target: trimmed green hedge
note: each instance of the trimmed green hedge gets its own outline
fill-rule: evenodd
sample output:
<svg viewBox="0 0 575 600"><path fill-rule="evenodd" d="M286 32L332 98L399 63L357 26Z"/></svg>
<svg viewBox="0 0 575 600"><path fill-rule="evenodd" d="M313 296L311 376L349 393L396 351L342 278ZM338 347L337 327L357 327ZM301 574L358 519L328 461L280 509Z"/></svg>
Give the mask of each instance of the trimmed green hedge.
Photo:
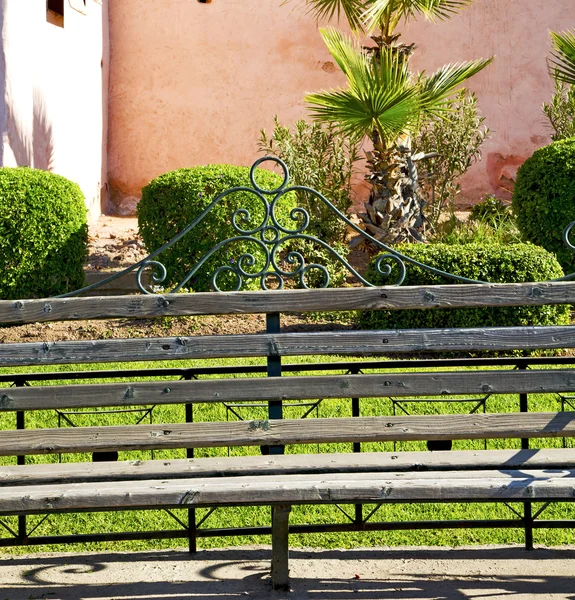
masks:
<svg viewBox="0 0 575 600"><path fill-rule="evenodd" d="M532 242L555 254L566 273L575 272L575 252L566 247L563 241L563 233L566 227L575 220L575 139L566 139L537 150L519 169L515 186L512 204L518 226L525 240Z"/></svg>
<svg viewBox="0 0 575 600"><path fill-rule="evenodd" d="M542 248L530 244L494 245L464 244L458 245L438 244L406 244L397 246L397 250L418 261L441 270L470 278L494 283L544 281L562 276L563 272L555 257ZM531 307L471 308L390 311L366 311L359 314L359 323L362 328L434 328L457 327L513 326L565 324L569 323L569 306L532 306ZM440 276L407 264L407 275L404 285L433 285L453 283ZM387 280L375 270L375 257L370 264L368 271L368 280L381 286L393 281L393 276Z"/></svg>
<svg viewBox="0 0 575 600"><path fill-rule="evenodd" d="M87 251L87 232L85 200L79 186L63 177L49 172L24 167L16 168L0 168L0 298L7 299L53 296L82 287L84 280L83 266Z"/></svg>
<svg viewBox="0 0 575 600"><path fill-rule="evenodd" d="M152 252L170 240L201 214L217 195L233 187L244 186L250 187L249 168L229 165L209 165L181 169L166 173L151 181L142 191L142 197L137 210L139 230L148 251ZM251 219L245 222L238 215L237 222L243 229L254 229L262 223L265 214L263 202L254 194L247 192L235 192L216 204L197 228L190 232L169 250L161 254L158 259L167 269L167 279L162 285L169 286L179 283L204 255L220 242L239 235L233 228L232 219L234 212L241 208L249 210ZM223 248L210 258L186 286L196 291L211 291L211 277L216 269L224 265L234 266L243 253L252 253L256 257L257 263L250 268L243 264L246 271L254 273L262 269L263 254L253 242L240 240ZM281 224L292 229L297 223L290 219L290 213L295 205L295 194L288 194L278 202L276 213ZM276 189L282 184L282 177L264 169L258 169L255 180L262 189ZM236 277L224 275L218 279L218 286L222 289L232 289L236 282ZM259 279L244 279L243 289L259 288Z"/></svg>

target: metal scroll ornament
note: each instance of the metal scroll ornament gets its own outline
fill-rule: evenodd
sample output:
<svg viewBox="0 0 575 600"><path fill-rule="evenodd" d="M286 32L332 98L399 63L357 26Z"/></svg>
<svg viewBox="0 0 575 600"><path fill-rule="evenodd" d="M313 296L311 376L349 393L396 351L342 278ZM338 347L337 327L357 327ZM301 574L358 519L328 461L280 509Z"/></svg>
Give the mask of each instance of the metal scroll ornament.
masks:
<svg viewBox="0 0 575 600"><path fill-rule="evenodd" d="M325 265L307 261L301 248L314 247L323 249L334 260L340 263L358 282L367 287L375 286L354 269L340 253L324 241L306 232L310 224L310 214L304 207L295 207L290 211L288 223L281 221L278 215L278 205L290 192L302 192L308 194L316 201L322 203L353 231L384 252L376 261L375 268L378 274L389 279L387 285L401 285L405 279L408 265L412 265L460 283L488 283L445 272L415 260L377 240L353 222L318 191L304 186L289 186L289 173L287 165L277 157L267 156L255 161L250 170L250 187L233 187L219 194L198 217L168 242L135 264L97 283L60 296L67 297L78 295L104 285L131 272L136 272L138 287L145 295L156 292L175 293L185 289L211 258L224 250L228 259L226 263L216 267L211 274L211 285L215 291L222 291L219 282L224 276L234 292L245 288L248 281L255 280L261 289L282 289L288 281L301 288L327 288L330 284L330 275ZM202 222L219 203L229 196L238 192L253 194L263 206L263 216L257 224L252 225L252 215L247 208L238 208L231 214L230 219L235 235L221 241L203 255L177 284L170 289L163 288L162 284L167 280L168 272L159 257L187 235L197 235ZM256 181L256 169L265 162L277 164L283 173L281 185L275 189L263 189ZM233 256L234 248L239 242L248 243L254 251ZM575 223L571 223L565 231L564 238L568 246L575 250L569 238ZM151 270L151 290L144 285L144 273ZM574 279L575 273L560 279Z"/></svg>

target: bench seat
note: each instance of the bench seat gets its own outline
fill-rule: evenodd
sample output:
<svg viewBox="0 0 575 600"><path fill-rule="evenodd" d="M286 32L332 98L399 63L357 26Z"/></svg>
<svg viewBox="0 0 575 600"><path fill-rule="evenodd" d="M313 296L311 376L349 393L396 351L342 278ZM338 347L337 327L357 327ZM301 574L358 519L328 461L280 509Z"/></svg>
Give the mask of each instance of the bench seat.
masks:
<svg viewBox="0 0 575 600"><path fill-rule="evenodd" d="M126 509L178 508L225 506L357 503L434 502L575 501L575 468L540 469L494 469L455 471L387 472L286 473L258 475L222 474L216 477L183 477L130 480L128 487L125 480L70 483L64 473L59 483L13 485L0 487L0 515L38 514L52 512L100 511ZM570 453L575 457L575 449Z"/></svg>
<svg viewBox="0 0 575 600"><path fill-rule="evenodd" d="M115 481L163 480L194 477L198 478L271 475L356 473L386 473L463 471L504 469L509 470L552 470L575 469L575 449L566 448L530 450L470 450L443 452L366 452L359 454L291 454L268 456L237 456L205 458L150 460L137 460L101 463L52 463L11 466L0 466L0 487L13 486L56 484L65 478L67 483Z"/></svg>

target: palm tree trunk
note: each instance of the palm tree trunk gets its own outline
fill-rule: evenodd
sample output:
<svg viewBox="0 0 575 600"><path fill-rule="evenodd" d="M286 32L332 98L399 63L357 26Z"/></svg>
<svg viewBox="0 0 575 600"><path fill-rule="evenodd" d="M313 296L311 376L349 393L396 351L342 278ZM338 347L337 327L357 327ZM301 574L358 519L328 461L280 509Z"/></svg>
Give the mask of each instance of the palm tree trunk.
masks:
<svg viewBox="0 0 575 600"><path fill-rule="evenodd" d="M416 165L412 158L410 141L407 136L397 140L393 146L385 148L378 135L375 131L372 136L374 150L366 152L369 173L365 176L371 185L369 201L363 205L367 211L359 215L364 222L366 230L378 240L386 244L395 244L407 241L423 241L425 237L425 221L423 213L425 202L419 191L418 176Z"/></svg>
<svg viewBox="0 0 575 600"><path fill-rule="evenodd" d="M391 146L385 147L377 131L374 130L371 137L373 144L373 151L365 153L369 170L366 179L371 185L369 201L363 205L367 211L359 215L364 222L366 230L375 238L387 244L396 244L405 241L421 241L425 238L423 209L425 205L424 199L419 192L418 175L416 164L412 159L411 144L408 136L401 137ZM409 45L397 43L399 35L389 35L383 34L371 37L377 46L363 48L373 59L378 61L383 47L389 47L407 62L415 49L414 43Z"/></svg>

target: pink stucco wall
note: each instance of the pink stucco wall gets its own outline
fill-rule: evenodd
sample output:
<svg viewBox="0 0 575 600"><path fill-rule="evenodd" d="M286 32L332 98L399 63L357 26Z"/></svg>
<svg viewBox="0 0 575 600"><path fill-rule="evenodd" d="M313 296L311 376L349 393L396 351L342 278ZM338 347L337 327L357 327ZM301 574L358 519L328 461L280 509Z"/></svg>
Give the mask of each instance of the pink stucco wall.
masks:
<svg viewBox="0 0 575 600"><path fill-rule="evenodd" d="M110 36L111 52L109 146L109 177L112 206L130 213L143 185L159 174L179 167L218 162L250 165L258 156L256 143L261 127L270 128L275 114L286 124L306 115L303 93L342 84L342 79L318 35L316 23L304 15L297 2L281 7L282 0L215 0L209 5L192 0L166 0L145 9L140 0L110 0ZM548 31L575 27L575 3L571 0L477 0L476 4L450 22L433 25L422 21L405 28L405 39L419 44L415 65L431 70L445 62L497 55L496 63L469 84L478 96L493 137L484 146L484 160L467 175L463 189L470 200L506 186L506 178L513 179L517 166L539 146L550 140L540 104L551 95L552 86L547 74Z"/></svg>
<svg viewBox="0 0 575 600"><path fill-rule="evenodd" d="M546 60L550 52L549 32L575 28L575 2L571 0L476 0L475 4L450 21L437 24L418 22L410 25L405 31L405 37L416 41L418 45L415 63L419 69L433 70L445 62L495 56L495 62L466 85L479 96L481 110L491 131L491 138L483 145L483 160L470 171L464 182L464 194L473 200L489 192L506 196L505 191L512 186L518 167L539 147L551 142L551 130L542 111L542 103L549 100L554 90L554 85L548 73Z"/></svg>
<svg viewBox="0 0 575 600"><path fill-rule="evenodd" d="M46 0L1 0L2 36L1 48L3 59L0 63L0 77L5 84L0 113L2 134L1 145L2 166L30 166L56 172L78 183L85 196L90 219L95 219L101 211L101 194L105 187L107 172L106 146L103 142L106 121L107 99L107 5L95 0L64 0L64 27L47 22Z"/></svg>

